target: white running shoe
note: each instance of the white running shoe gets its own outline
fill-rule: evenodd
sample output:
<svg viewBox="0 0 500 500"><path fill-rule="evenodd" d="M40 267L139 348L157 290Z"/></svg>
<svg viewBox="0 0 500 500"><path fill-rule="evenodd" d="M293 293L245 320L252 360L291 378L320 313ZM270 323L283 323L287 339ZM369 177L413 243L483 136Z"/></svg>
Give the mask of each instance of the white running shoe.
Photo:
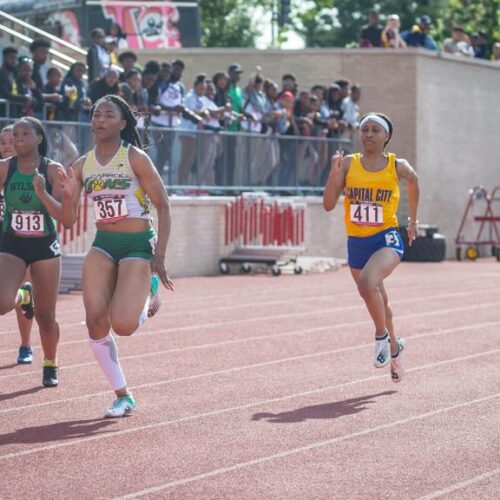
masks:
<svg viewBox="0 0 500 500"><path fill-rule="evenodd" d="M386 338L382 340L376 340L375 344L374 355L374 364L375 368L382 368L386 366L390 362L391 356L390 352L389 335L387 334Z"/></svg>
<svg viewBox="0 0 500 500"><path fill-rule="evenodd" d="M110 408L106 409L105 413L105 417L112 418L118 418L123 417L136 409L136 403L134 399L130 393L129 395L120 397L116 399Z"/></svg>
<svg viewBox="0 0 500 500"><path fill-rule="evenodd" d="M395 357L391 357L391 378L394 383L399 383L403 379L405 371L402 359L403 352L406 343L404 339L398 337L397 340L399 351L398 355Z"/></svg>

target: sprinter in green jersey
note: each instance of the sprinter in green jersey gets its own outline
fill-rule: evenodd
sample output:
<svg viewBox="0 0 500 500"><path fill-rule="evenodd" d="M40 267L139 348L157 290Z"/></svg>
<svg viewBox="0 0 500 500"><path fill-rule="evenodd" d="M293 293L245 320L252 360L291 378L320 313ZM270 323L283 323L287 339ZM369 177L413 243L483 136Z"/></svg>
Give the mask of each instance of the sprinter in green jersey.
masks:
<svg viewBox="0 0 500 500"><path fill-rule="evenodd" d="M41 122L31 117L25 117L15 122L13 129L13 140L16 156L0 161L0 190L4 189L4 205L3 232L0 244L0 275L2 279L0 290L0 315L4 315L17 306L36 301L35 318L38 323L44 355L42 384L46 387L58 386L57 346L59 338L59 326L55 318L55 311L60 279L61 253L57 237L54 218L60 218L61 204L61 188L57 173L64 168L60 165L47 158L47 143L46 134ZM32 291L19 289L28 268L30 269L33 287Z"/></svg>

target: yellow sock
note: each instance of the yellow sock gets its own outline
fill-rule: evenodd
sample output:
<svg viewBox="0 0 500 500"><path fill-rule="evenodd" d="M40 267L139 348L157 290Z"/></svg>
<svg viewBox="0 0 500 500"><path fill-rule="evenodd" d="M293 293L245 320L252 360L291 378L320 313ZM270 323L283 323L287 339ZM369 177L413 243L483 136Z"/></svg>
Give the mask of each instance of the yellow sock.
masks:
<svg viewBox="0 0 500 500"><path fill-rule="evenodd" d="M31 299L30 292L27 290L23 289L19 289L17 293L20 298L19 306L20 305L24 305L29 304L29 303Z"/></svg>
<svg viewBox="0 0 500 500"><path fill-rule="evenodd" d="M57 367L57 361L55 360L50 360L44 359L43 363L43 367Z"/></svg>

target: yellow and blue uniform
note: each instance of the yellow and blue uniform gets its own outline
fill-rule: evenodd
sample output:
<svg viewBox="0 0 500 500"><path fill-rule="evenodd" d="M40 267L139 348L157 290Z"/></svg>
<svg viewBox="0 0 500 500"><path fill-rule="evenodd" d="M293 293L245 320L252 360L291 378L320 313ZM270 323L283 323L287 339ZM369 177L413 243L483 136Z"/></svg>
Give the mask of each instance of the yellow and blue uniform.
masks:
<svg viewBox="0 0 500 500"><path fill-rule="evenodd" d="M85 192L93 200L95 222L103 225L115 223L128 218L135 218L151 220L151 204L131 166L129 158L130 144L122 143L114 157L105 165L100 165L96 158L95 149L88 152L82 171L82 178ZM92 247L104 254L118 264L121 260L134 259L152 260L156 239L155 230L151 227L143 232L114 232L102 230L97 231Z"/></svg>
<svg viewBox="0 0 500 500"><path fill-rule="evenodd" d="M348 262L350 267L357 269L362 269L374 253L382 248L387 247L393 249L402 259L404 249L402 240L397 229L398 225L397 212L400 196L398 175L396 169L396 156L392 153L387 154L388 161L386 167L376 172L369 171L364 168L361 161L361 153L353 154L347 177L346 175L344 193L345 225L348 238Z"/></svg>

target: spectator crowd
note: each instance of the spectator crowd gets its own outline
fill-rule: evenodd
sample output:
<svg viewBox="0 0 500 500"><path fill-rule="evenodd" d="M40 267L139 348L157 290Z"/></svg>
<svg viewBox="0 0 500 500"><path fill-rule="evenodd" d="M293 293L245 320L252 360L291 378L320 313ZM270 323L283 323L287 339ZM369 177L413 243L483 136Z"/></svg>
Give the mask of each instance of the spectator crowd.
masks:
<svg viewBox="0 0 500 500"><path fill-rule="evenodd" d="M284 74L280 83L266 78L258 66L245 78L243 69L237 62L209 77L201 73L197 75L189 90L182 78L186 66L180 58L169 62L150 60L141 68L136 54L127 48L125 36L118 25L113 25L109 34L98 28L92 31L86 63L74 62L65 74L49 60L50 41L36 38L29 46L31 56L20 56L16 47L4 47L0 74L0 108L11 118L34 116L49 121L88 122L90 107L100 98L109 94L119 95L137 111L140 128L153 126L151 146L156 166L161 174L172 174L175 157L175 179L168 179L182 185L194 182L209 184L267 183L274 176L274 183L281 185L300 184L313 185L321 181L327 170L327 158L342 140L344 151L348 149L360 115L361 88L342 78L329 85L315 84L310 90L299 90L299 83L293 74ZM369 12L369 23L360 31L359 46L403 48L409 46L419 46L432 50L439 48L428 32L432 22L428 16L422 16L411 29L400 33L400 21L397 15L388 16L386 27L380 25L378 11ZM481 33L469 38L461 27L457 26L442 47L445 52L471 57L488 58L486 37ZM77 155L76 141L82 148L82 141L70 127L57 138L69 156ZM222 130L252 134L256 138L246 143L214 133ZM238 167L235 156L249 158L246 165ZM200 129L213 132L209 134L195 134ZM233 165L229 173L226 165Z"/></svg>

